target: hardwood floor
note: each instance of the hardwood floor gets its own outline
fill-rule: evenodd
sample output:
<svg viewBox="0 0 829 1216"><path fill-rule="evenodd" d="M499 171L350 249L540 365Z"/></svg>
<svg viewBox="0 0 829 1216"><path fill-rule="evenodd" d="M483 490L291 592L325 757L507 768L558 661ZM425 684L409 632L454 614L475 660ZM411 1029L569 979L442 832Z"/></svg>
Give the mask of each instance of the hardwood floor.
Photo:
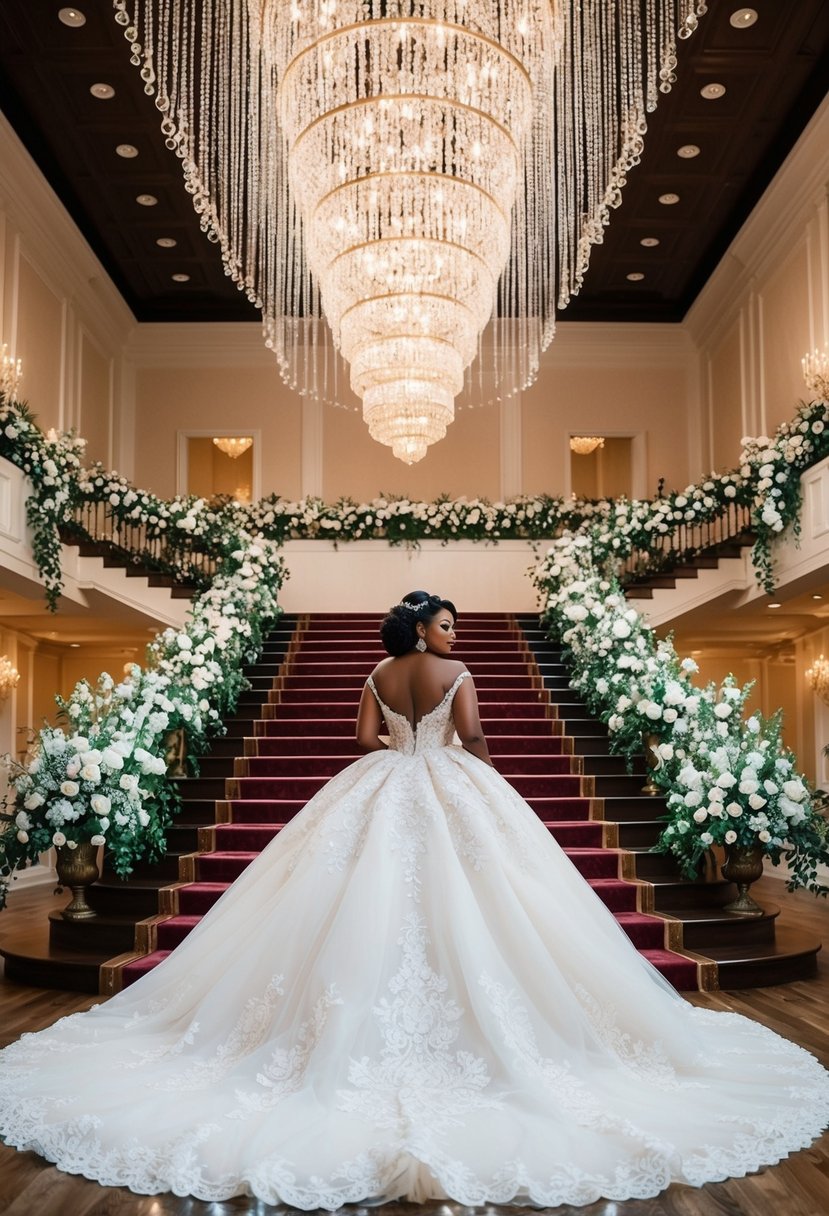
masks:
<svg viewBox="0 0 829 1216"><path fill-rule="evenodd" d="M602 1201L584 1208L555 1208L556 1216L827 1216L829 1212L829 1136L828 1132L810 1148L759 1174L697 1189L674 1186L654 1200L617 1203ZM254 1200L241 1198L222 1203L209 1203L166 1195L146 1197L65 1175L33 1154L17 1152L0 1144L0 1213L4 1216L266 1216L276 1210ZM690 995L688 999L699 1007L734 1011L753 1018L801 1044L829 1066L829 905L803 893L787 896L778 880L765 877L754 889L761 899L782 904L781 922L812 931L828 943L819 957L819 976L813 981L765 989ZM61 1016L90 1007L99 998L23 987L0 978L0 1047L26 1031L43 1028ZM453 1202L422 1205L387 1204L382 1210L384 1216L469 1216L473 1211ZM24 917L36 908L42 916L43 895L25 891L15 895L3 917ZM480 1212L518 1214L522 1209L489 1207ZM375 1208L350 1208L355 1216L372 1216Z"/></svg>

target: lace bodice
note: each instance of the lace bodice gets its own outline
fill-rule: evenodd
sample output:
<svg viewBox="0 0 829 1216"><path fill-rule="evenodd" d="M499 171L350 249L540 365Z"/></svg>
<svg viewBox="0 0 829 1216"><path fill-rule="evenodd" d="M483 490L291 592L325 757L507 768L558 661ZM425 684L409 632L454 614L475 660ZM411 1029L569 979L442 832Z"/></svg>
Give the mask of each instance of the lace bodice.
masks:
<svg viewBox="0 0 829 1216"><path fill-rule="evenodd" d="M408 755L412 755L447 746L451 742L454 732L452 706L455 694L463 681L470 673L466 671L460 673L439 703L421 718L414 728L406 716L390 709L381 698L372 677L368 678L367 683L381 708L390 736L389 749Z"/></svg>

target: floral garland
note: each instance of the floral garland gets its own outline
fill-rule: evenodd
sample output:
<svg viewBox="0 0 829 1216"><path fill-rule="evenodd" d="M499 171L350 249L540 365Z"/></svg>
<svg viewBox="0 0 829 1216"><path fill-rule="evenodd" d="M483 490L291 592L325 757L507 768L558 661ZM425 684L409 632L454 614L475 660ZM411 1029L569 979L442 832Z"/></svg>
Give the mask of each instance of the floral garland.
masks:
<svg viewBox="0 0 829 1216"><path fill-rule="evenodd" d="M82 841L105 846L115 872L126 877L140 856L155 860L164 853L166 831L180 802L176 786L167 776L167 740L171 731L183 729L191 756L205 750L209 736L223 730L222 717L233 709L245 683L241 667L260 653L264 631L278 618L277 594L286 576L284 563L271 544L257 544L242 532L209 589L196 599L183 630L166 629L148 648L148 666L131 665L123 681L116 685L109 675L102 675L95 690L83 680L59 706L68 729L46 726L39 732L31 761L19 766L7 756L11 788L0 823L0 908L14 874L53 845L73 849Z"/></svg>
<svg viewBox="0 0 829 1216"><path fill-rule="evenodd" d="M667 795L667 822L655 848L674 855L687 877L697 875L703 856L713 844L756 846L776 864L783 860L789 864L789 889L803 886L825 896L829 889L818 880L817 866L829 863L829 826L816 809L808 783L795 771L793 755L782 746L780 713L766 719L757 713L744 722L742 713L751 685L739 688L730 676L720 685L695 686L689 677L698 669L692 658L680 660L670 639L659 640L644 618L625 602L623 589L613 574L602 537L596 531L558 538L531 576L544 597L542 617L566 648L573 672L572 685L580 691L590 710L607 723L612 749L632 759L648 747L656 765L653 777Z"/></svg>

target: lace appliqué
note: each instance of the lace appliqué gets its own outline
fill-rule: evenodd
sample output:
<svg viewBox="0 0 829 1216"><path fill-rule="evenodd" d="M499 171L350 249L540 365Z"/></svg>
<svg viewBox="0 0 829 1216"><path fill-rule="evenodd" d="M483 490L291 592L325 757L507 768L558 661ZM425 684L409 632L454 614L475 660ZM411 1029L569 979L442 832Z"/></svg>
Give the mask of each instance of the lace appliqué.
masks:
<svg viewBox="0 0 829 1216"><path fill-rule="evenodd" d="M226 1117L234 1119L246 1118L254 1114L272 1109L289 1094L297 1092L302 1086L310 1058L324 1031L331 1007L344 1004L336 992L336 986L331 984L315 1003L310 1017L300 1026L297 1036L297 1043L289 1049L279 1048L272 1052L268 1063L256 1076L256 1080L261 1089L256 1091L236 1090L235 1095L238 1106L228 1111Z"/></svg>
<svg viewBox="0 0 829 1216"><path fill-rule="evenodd" d="M275 1005L284 992L282 975L273 976L262 996L252 997L247 1000L236 1022L227 1037L218 1046L212 1055L195 1058L186 1068L175 1070L161 1080L152 1084L153 1089L171 1092L206 1088L230 1070L237 1061L254 1051L266 1039ZM199 1022L193 1022L185 1033L172 1048L145 1053L148 1063L167 1055L178 1055L195 1042L200 1029Z"/></svg>
<svg viewBox="0 0 829 1216"><path fill-rule="evenodd" d="M433 970L427 959L428 938L424 920L414 912L406 918L398 943L402 946L402 963L388 985L393 998L383 999L373 1011L384 1043L379 1061L365 1057L350 1062L348 1078L354 1089L337 1091L337 1108L360 1116L380 1128L393 1129L401 1139L411 1133L412 1128L427 1127L434 1133L463 1122L463 1116L474 1110L502 1108L501 1098L483 1092L491 1083L484 1060L471 1053L451 1050L459 1032L463 1009L447 996L448 981Z"/></svg>
<svg viewBox="0 0 829 1216"><path fill-rule="evenodd" d="M650 1043L634 1038L618 1025L616 1006L609 1004L601 1005L583 985L575 984L572 990L582 1006L597 1037L627 1069L650 1084L664 1090L683 1088L690 1084L700 1088L701 1082L687 1083L681 1082L668 1058L661 1041L655 1040Z"/></svg>

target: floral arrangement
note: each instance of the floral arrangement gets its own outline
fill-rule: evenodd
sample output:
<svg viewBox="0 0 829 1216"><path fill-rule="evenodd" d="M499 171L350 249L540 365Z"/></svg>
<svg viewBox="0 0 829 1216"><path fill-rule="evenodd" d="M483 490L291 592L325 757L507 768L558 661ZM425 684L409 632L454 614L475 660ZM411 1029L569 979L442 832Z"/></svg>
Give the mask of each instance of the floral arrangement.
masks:
<svg viewBox="0 0 829 1216"><path fill-rule="evenodd" d="M776 864L785 859L789 866L789 888L803 886L824 895L829 889L818 880L817 866L829 863L829 826L817 811L807 783L795 772L793 756L782 745L779 714L767 720L756 714L743 721L743 711L751 686L738 687L731 678L699 688L690 680L698 665L690 658L680 660L670 638L660 640L641 615L626 602L598 528L591 533L564 536L555 541L532 575L544 598L542 617L567 649L573 672L572 684L581 691L589 708L607 724L613 750L631 759L650 746L656 766L652 776L667 795L667 821L656 848L674 855L687 876L697 873L704 854L713 844L757 846Z"/></svg>
<svg viewBox="0 0 829 1216"><path fill-rule="evenodd" d="M105 846L115 872L127 876L138 857L157 858L164 853L165 833L179 804L176 786L167 776L167 737L172 730L183 729L191 756L203 751L211 734L222 731L222 717L233 709L244 684L242 664L257 657L264 632L278 616L277 594L286 576L284 563L271 544L257 544L242 533L209 589L196 599L184 630L167 629L150 644L146 669L133 664L120 684L104 673L95 689L81 681L67 700L58 702L66 728L46 726L39 732L32 757L24 766L7 759L11 777L10 797L0 819L6 826L0 834L0 908L14 873L52 846L72 848L83 842Z"/></svg>
<svg viewBox="0 0 829 1216"><path fill-rule="evenodd" d="M86 441L71 434L57 434L53 429L43 435L24 403L11 403L0 393L0 454L13 461L27 476L32 486L26 501L27 522L31 528L34 558L45 584L45 595L50 609L55 611L62 584L60 527L70 515Z"/></svg>

